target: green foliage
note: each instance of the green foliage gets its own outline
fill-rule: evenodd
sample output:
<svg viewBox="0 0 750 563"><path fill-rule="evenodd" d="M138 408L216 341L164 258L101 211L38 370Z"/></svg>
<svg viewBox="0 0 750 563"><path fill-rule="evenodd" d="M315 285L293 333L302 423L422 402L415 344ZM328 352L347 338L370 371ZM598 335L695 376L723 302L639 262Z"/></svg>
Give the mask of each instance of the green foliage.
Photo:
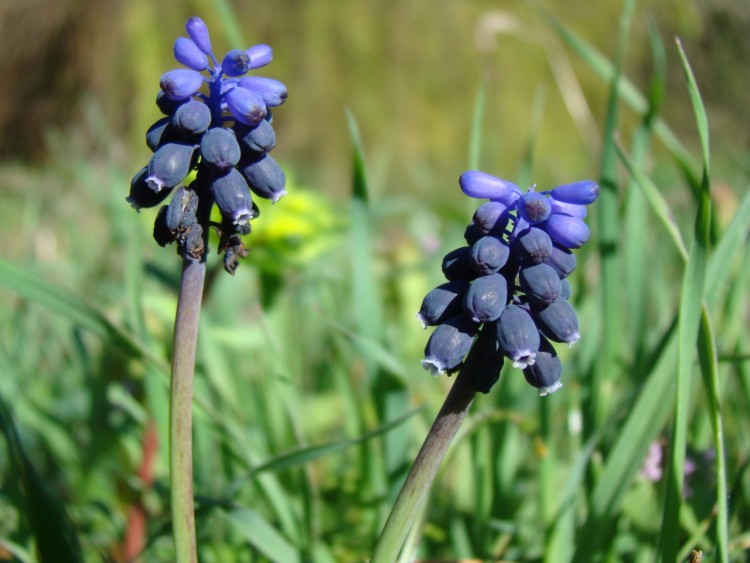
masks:
<svg viewBox="0 0 750 563"><path fill-rule="evenodd" d="M589 73L592 99L603 101L611 92L610 123L600 135L602 154L592 145L554 163L534 152L535 143L566 120L540 106L556 97L547 89L511 103L533 118L521 135L524 158L503 176L570 178L601 174L609 181L610 209L591 208L593 238L571 283L584 339L571 350L562 350L565 387L552 396L539 399L518 371L507 365L495 389L475 401L444 463L422 517L407 541L420 558L470 558L557 562L685 558L691 549L702 549L705 561L745 560L748 541L744 525L750 518L750 444L745 437L750 407L750 353L746 333L750 293L750 200L747 169L722 173L727 161L715 153L708 169L707 125L694 81L666 80L678 53L669 43L665 48L652 24L647 30L655 63L643 91L626 76L628 52L618 66L565 24L553 18L545 29L568 47L580 73ZM355 114L363 137L355 142L353 183L346 197L323 196L303 168L290 176L289 197L262 208L263 219L247 240L250 254L234 278L209 272L198 350L194 431L196 505L201 562L354 561L368 558L409 466L452 381L430 378L418 365L426 337L414 316L423 295L441 281L440 258L459 241L468 218L456 180L462 168L419 198L409 190L387 189L370 148L371 102L352 101L351 131ZM144 548L146 561L172 561L166 455L168 366L179 258L149 241L153 212L145 209L136 220L124 200L133 165L125 164L93 103L79 128L46 136L51 159L43 168L2 165L4 254L0 266L0 386L4 439L0 452L0 548L22 561L44 560L43 524L19 493L37 492L63 541L74 528L85 560L131 556ZM502 88L480 77L462 88L463 114L437 117L436 141L478 167L499 174L500 163L486 158L509 132L489 125ZM696 138L676 134L663 111L679 97L691 97L699 117ZM655 441L665 455L664 478L652 482L640 471ZM390 135L432 135L409 119L388 119ZM434 178L442 168L419 161L410 171L415 178ZM603 294L618 309L614 319L604 317ZM683 484L680 478L686 459L698 466ZM137 514L143 517L145 536L137 537ZM135 552L123 540L135 532ZM637 9L630 25L636 29L642 20ZM314 114L304 118L321 128ZM616 267L606 276L607 259Z"/></svg>

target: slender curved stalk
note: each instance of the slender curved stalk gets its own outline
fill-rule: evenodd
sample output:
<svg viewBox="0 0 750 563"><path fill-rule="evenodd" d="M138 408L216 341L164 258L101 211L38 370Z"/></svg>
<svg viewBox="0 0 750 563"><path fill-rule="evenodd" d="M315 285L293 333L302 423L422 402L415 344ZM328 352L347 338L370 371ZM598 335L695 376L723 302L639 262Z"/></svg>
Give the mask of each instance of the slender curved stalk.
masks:
<svg viewBox="0 0 750 563"><path fill-rule="evenodd" d="M184 258L175 324L171 383L170 390L170 468L172 520L175 551L175 560L179 563L197 563L193 496L192 445L192 418L193 384L197 336L205 274L205 263L191 258Z"/></svg>
<svg viewBox="0 0 750 563"><path fill-rule="evenodd" d="M391 563L397 560L399 552L416 517L438 469L450 445L476 394L468 369L462 369L459 374L436 418L408 475L375 547L371 563Z"/></svg>

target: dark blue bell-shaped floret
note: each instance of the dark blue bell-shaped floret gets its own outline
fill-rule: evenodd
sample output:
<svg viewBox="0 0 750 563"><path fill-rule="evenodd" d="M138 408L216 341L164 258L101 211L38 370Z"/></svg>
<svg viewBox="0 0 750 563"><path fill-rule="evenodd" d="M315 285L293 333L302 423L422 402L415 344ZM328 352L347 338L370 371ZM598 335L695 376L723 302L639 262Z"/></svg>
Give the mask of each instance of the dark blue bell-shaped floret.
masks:
<svg viewBox="0 0 750 563"><path fill-rule="evenodd" d="M567 277L575 270L577 261L575 255L569 250L556 245L553 245L551 254L543 261L553 268L561 279L563 279Z"/></svg>
<svg viewBox="0 0 750 563"><path fill-rule="evenodd" d="M500 274L492 274L485 276L481 276L474 280L464 295L463 305L465 313L475 322L481 323L494 321L499 318L508 301L508 285L505 277Z"/></svg>
<svg viewBox="0 0 750 563"><path fill-rule="evenodd" d="M200 101L191 100L178 108L175 112L172 118L172 123L175 127L183 136L188 137L200 134L206 131L211 123L211 114L210 110L206 104Z"/></svg>
<svg viewBox="0 0 750 563"><path fill-rule="evenodd" d="M439 325L432 333L425 348L425 357L421 362L422 366L433 375L453 372L459 367L471 347L472 342L479 326L460 313Z"/></svg>
<svg viewBox="0 0 750 563"><path fill-rule="evenodd" d="M470 197L482 199L490 199L494 201L500 202L509 207L521 196L521 190L514 184L480 171L471 171L463 172L458 181L463 192Z"/></svg>
<svg viewBox="0 0 750 563"><path fill-rule="evenodd" d="M470 280L475 278L476 274L471 266L470 255L471 248L467 246L458 248L450 252L443 258L442 265L442 271L446 278L451 281L456 280Z"/></svg>
<svg viewBox="0 0 750 563"><path fill-rule="evenodd" d="M178 234L167 227L166 222L167 211L168 207L166 205L161 207L158 213L154 224L153 237L158 244L163 247L175 241Z"/></svg>
<svg viewBox="0 0 750 563"><path fill-rule="evenodd" d="M250 68L251 70L260 68L270 63L273 57L273 49L268 45L261 44L250 47L246 50L251 59Z"/></svg>
<svg viewBox="0 0 750 563"><path fill-rule="evenodd" d="M175 40L173 51L174 56L177 61L191 69L198 71L202 71L206 69L208 65L208 61L205 53L200 50L193 40L184 37L180 37Z"/></svg>
<svg viewBox="0 0 750 563"><path fill-rule="evenodd" d="M524 369L524 374L525 378L529 384L539 389L540 396L545 396L559 389L563 385L560 381L562 373L562 365L553 347L546 339L542 338L539 351L537 353L535 362Z"/></svg>
<svg viewBox="0 0 750 563"><path fill-rule="evenodd" d="M473 216L473 223L479 230L485 234L501 234L507 226L509 215L507 206L502 203L495 201L491 201L481 205L475 212Z"/></svg>
<svg viewBox="0 0 750 563"><path fill-rule="evenodd" d="M463 296L469 286L469 282L464 280L459 280L445 283L431 290L425 297L417 316L424 328L437 325L456 315L461 313Z"/></svg>
<svg viewBox="0 0 750 563"><path fill-rule="evenodd" d="M487 323L482 326L464 363L464 368L471 377L473 387L478 391L486 394L498 380L504 363L504 356L498 345L496 327L496 323Z"/></svg>
<svg viewBox="0 0 750 563"><path fill-rule="evenodd" d="M168 72L161 76L160 86L168 98L175 100L181 100L189 98L196 94L202 86L204 81L203 76L198 71L187 69L176 69Z"/></svg>
<svg viewBox="0 0 750 563"><path fill-rule="evenodd" d="M510 253L507 243L496 237L492 236L484 236L477 241L471 246L470 261L472 267L478 275L488 275L496 272L506 264Z"/></svg>
<svg viewBox="0 0 750 563"><path fill-rule="evenodd" d="M198 196L194 191L181 186L175 192L167 208L165 223L168 228L172 231L183 231L192 225L196 223L196 213L198 206Z"/></svg>
<svg viewBox="0 0 750 563"><path fill-rule="evenodd" d="M545 225L546 230L554 242L565 248L572 249L581 247L584 243L588 241L590 234L589 228L583 220L576 217L555 213L550 216Z"/></svg>
<svg viewBox="0 0 750 563"><path fill-rule="evenodd" d="M250 90L243 88L237 86L229 90L223 95L228 108L234 117L243 124L253 127L257 125L266 117L267 111L266 106L261 97L256 93Z"/></svg>
<svg viewBox="0 0 750 563"><path fill-rule="evenodd" d="M190 170L191 162L194 151L194 146L188 143L170 142L161 146L152 156L148 166L148 176L146 180L150 188L157 192L167 188L171 188L177 185L186 177Z"/></svg>
<svg viewBox="0 0 750 563"><path fill-rule="evenodd" d="M221 127L215 127L210 129L203 135L200 145L200 153L203 161L221 170L224 170L234 166L239 162L241 154L241 149L233 131L229 129Z"/></svg>
<svg viewBox="0 0 750 563"><path fill-rule="evenodd" d="M262 119L256 127L250 127L239 122L233 126L237 139L240 141L243 151L249 150L251 153L258 154L266 153L273 149L276 143L276 139L275 132L271 124Z"/></svg>
<svg viewBox="0 0 750 563"><path fill-rule="evenodd" d="M533 265L520 268L519 278L521 289L531 298L535 301L542 304L548 304L553 302L560 296L561 290L561 284L560 279L555 270L547 264L542 263Z"/></svg>
<svg viewBox="0 0 750 563"><path fill-rule="evenodd" d="M200 17L190 17L186 23L186 30L190 38L203 53L208 54L212 52L210 37L208 29L206 25Z"/></svg>
<svg viewBox="0 0 750 563"><path fill-rule="evenodd" d="M266 106L271 107L275 107L284 103L288 95L286 87L284 84L277 80L269 78L251 76L253 77L243 77L238 82L238 86L251 90L260 96L263 100Z"/></svg>
<svg viewBox="0 0 750 563"><path fill-rule="evenodd" d="M516 304L512 304L507 306L497 321L497 337L499 348L507 357L513 361L513 366L522 369L533 364L540 344L540 338L539 331L533 319L526 309Z"/></svg>
<svg viewBox="0 0 750 563"><path fill-rule="evenodd" d="M242 163L240 169L250 188L255 194L263 198L270 199L274 204L286 194L285 185L286 178L282 169L272 157L266 155L259 160L252 160L246 164Z"/></svg>
<svg viewBox="0 0 750 563"><path fill-rule="evenodd" d="M547 197L537 192L529 191L522 195L518 203L518 208L521 218L526 221L530 226L547 220L551 212L551 205Z"/></svg>
<svg viewBox="0 0 750 563"><path fill-rule="evenodd" d="M241 173L235 168L231 168L226 172L213 178L210 187L216 203L225 219L236 225L246 224L253 216L253 203L248 185Z"/></svg>
<svg viewBox="0 0 750 563"><path fill-rule="evenodd" d="M560 296L565 300L569 301L572 293L571 286L567 279L561 279L561 289Z"/></svg>
<svg viewBox="0 0 750 563"><path fill-rule="evenodd" d="M143 208L150 208L160 204L167 198L172 189L164 189L157 192L150 188L146 180L148 176L148 168L144 167L132 178L129 196L126 199L135 210L138 211Z"/></svg>
<svg viewBox="0 0 750 563"><path fill-rule="evenodd" d="M585 205L579 205L557 201L553 198L550 198L550 202L553 214L556 213L568 215L582 219L587 216L587 209Z"/></svg>
<svg viewBox="0 0 750 563"><path fill-rule="evenodd" d="M248 72L250 65L250 55L244 50L231 50L223 57L221 64L221 68L226 75L230 77L236 77L241 76Z"/></svg>
<svg viewBox="0 0 750 563"><path fill-rule="evenodd" d="M553 250L553 244L551 238L543 229L536 227L530 227L519 234L516 240L516 246L521 256L523 264L537 264L541 263L551 255Z"/></svg>
<svg viewBox="0 0 750 563"><path fill-rule="evenodd" d="M580 338L577 315L571 304L560 296L555 301L543 307L532 305L532 314L537 321L537 325L545 336L551 340L557 342L572 344Z"/></svg>
<svg viewBox="0 0 750 563"><path fill-rule="evenodd" d="M474 224L472 223L466 227L464 234L464 238L467 244L470 246L477 242L481 238L486 235Z"/></svg>
<svg viewBox="0 0 750 563"><path fill-rule="evenodd" d="M600 191L598 184L592 181L581 181L573 183L562 185L555 188L550 192L553 198L561 202L579 205L587 205L592 203L598 198Z"/></svg>
<svg viewBox="0 0 750 563"><path fill-rule="evenodd" d="M186 98L177 100L170 99L162 89L157 93L156 104L162 113L167 116L171 116L181 105L190 101L190 98Z"/></svg>
<svg viewBox="0 0 750 563"><path fill-rule="evenodd" d="M161 145L175 141L181 141L182 137L171 123L171 117L165 117L155 122L147 131L146 136L146 144L154 153Z"/></svg>

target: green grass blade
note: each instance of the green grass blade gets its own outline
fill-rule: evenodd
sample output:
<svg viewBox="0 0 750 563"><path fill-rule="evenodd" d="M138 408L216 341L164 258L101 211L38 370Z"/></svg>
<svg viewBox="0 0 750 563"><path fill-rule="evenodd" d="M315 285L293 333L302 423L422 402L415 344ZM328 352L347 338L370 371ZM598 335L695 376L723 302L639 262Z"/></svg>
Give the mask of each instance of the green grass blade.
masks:
<svg viewBox="0 0 750 563"><path fill-rule="evenodd" d="M305 464L325 456L365 442L371 439L385 434L401 426L413 416L423 409L414 409L402 416L358 437L317 446L305 447L279 456L255 468L254 473L266 471L277 471Z"/></svg>
<svg viewBox="0 0 750 563"><path fill-rule="evenodd" d="M36 541L37 555L41 563L57 563L61 561L73 563L84 561L79 541L74 527L61 500L42 479L35 467L25 452L18 436L18 432L3 398L0 398L0 429L6 440L11 468L21 496L26 516Z"/></svg>
<svg viewBox="0 0 750 563"><path fill-rule="evenodd" d="M224 34L227 38L230 45L237 49L243 49L247 48L247 44L244 40L242 32L239 23L240 22L230 2L226 0L213 0L212 2L215 10L219 17L220 22L222 26Z"/></svg>
<svg viewBox="0 0 750 563"><path fill-rule="evenodd" d="M597 358L597 366L591 373L589 384L590 399L584 404L587 427L585 431L586 439L601 425L609 409L608 398L602 391L603 377L615 373L621 338L622 299L621 290L622 285L620 199L618 188L617 154L615 144L615 133L618 127L618 115L619 93L622 61L626 50L630 26L636 0L628 0L623 7L618 26L618 38L614 72L611 79L606 121L603 133L600 186L601 192L597 205L599 252L601 267L601 314L603 321L601 332L600 351Z"/></svg>
<svg viewBox="0 0 750 563"><path fill-rule="evenodd" d="M618 155L630 174L635 180L637 186L641 189L657 218L663 225L673 242L681 257L686 261L688 257L688 252L674 217L666 201L655 184L650 179L647 175L640 171L634 162L628 155L623 147L618 143L617 145Z"/></svg>
<svg viewBox="0 0 750 563"><path fill-rule="evenodd" d="M66 290L44 280L36 274L4 260L0 259L0 284L28 301L38 304L66 318L85 329L104 337L127 354L145 359L163 371L168 372L168 368L164 362L156 357L144 346L138 342L126 331L108 319L102 311Z"/></svg>
<svg viewBox="0 0 750 563"><path fill-rule="evenodd" d="M687 84L689 94L695 118L702 151L702 155L704 164L704 177L710 177L709 129L708 128L708 118L700 94L696 81L680 40L677 37L676 42ZM705 189L705 185L701 186Z"/></svg>
<svg viewBox="0 0 750 563"><path fill-rule="evenodd" d="M635 178L630 177L625 187L625 193L623 227L623 237L628 243L623 247L624 283L628 290L626 294L626 325L629 329L626 348L635 357L644 349L649 320L648 301L651 278L648 266L643 257L648 251L649 244L649 219L645 197L636 186ZM648 105L649 109L633 136L632 147L633 161L638 168L642 168L648 159L648 153L653 135L653 122L658 116L663 99L666 79L666 67L664 47L654 23L649 22L649 33L654 69L649 89ZM618 157L621 152L621 145L617 142Z"/></svg>
<svg viewBox="0 0 750 563"><path fill-rule="evenodd" d="M592 45L564 25L549 13L542 12L543 18L560 36L603 81L610 83L616 71L615 65L604 56ZM690 180L691 188L699 185L698 175L689 152L665 122L661 119L655 119L653 127L654 132L673 156ZM640 115L645 115L649 110L649 105L646 98L628 78L622 77L619 86L619 94L624 102L632 109Z"/></svg>
<svg viewBox="0 0 750 563"><path fill-rule="evenodd" d="M710 319L704 306L699 329L699 355L701 362L701 371L709 400L709 412L717 461L716 472L717 518L717 540L718 560L724 563L729 562L727 479L724 449L723 424L719 400L719 389L716 344ZM677 39L676 41L695 117L702 150L704 165L702 182L701 203L696 229L696 255L703 254L697 267L706 266L706 256L711 234L710 156L708 119L694 75L681 42ZM706 283L705 273L702 278L702 291Z"/></svg>
<svg viewBox="0 0 750 563"><path fill-rule="evenodd" d="M628 415L621 428L591 495L590 513L582 529L576 551L572 561L590 561L606 543L612 541L609 531L618 511L623 497L633 479L637 475L651 443L660 433L669 412L664 406L669 400L669 393L674 381L674 365L676 358L675 324L672 324L663 338L664 344L658 348L658 355L652 363L653 368L634 404L628 407Z"/></svg>
<svg viewBox="0 0 750 563"><path fill-rule="evenodd" d="M680 49L681 58L704 152L704 169L698 211L695 223L695 237L690 250L680 296L678 338L678 361L673 432L670 448L669 463L665 478L666 496L661 529L660 553L663 561L673 561L677 557L680 532L680 517L683 494L683 479L689 415L689 403L692 372L701 314L711 227L711 210L708 151L708 133L704 109L688 61Z"/></svg>
<svg viewBox="0 0 750 563"><path fill-rule="evenodd" d="M723 424L720 401L720 391L716 342L712 325L707 314L702 314L701 319L698 347L699 356L708 405L716 463L716 500L717 504L716 515L716 545L718 553L718 561L725 563L729 562L729 527L728 520L729 510L728 505L726 456L724 444Z"/></svg>
<svg viewBox="0 0 750 563"><path fill-rule="evenodd" d="M474 110L472 117L469 143L468 164L468 168L474 170L478 170L480 165L480 161L482 138L482 128L485 105L487 84L486 77L482 82L475 98Z"/></svg>
<svg viewBox="0 0 750 563"><path fill-rule="evenodd" d="M296 563L300 561L298 550L285 538L274 527L257 512L248 508L239 508L222 514L252 546L271 561L281 563Z"/></svg>
<svg viewBox="0 0 750 563"><path fill-rule="evenodd" d="M364 160L364 154L363 145L356 120L352 112L347 109L346 114L347 122L354 149L353 152L353 161L352 194L353 198L366 203L369 199L366 171Z"/></svg>
<svg viewBox="0 0 750 563"><path fill-rule="evenodd" d="M747 192L741 202L731 222L723 234L718 244L713 250L709 260L707 274L705 296L710 307L715 303L725 286L732 271L731 264L741 256L744 245L750 231L750 191Z"/></svg>

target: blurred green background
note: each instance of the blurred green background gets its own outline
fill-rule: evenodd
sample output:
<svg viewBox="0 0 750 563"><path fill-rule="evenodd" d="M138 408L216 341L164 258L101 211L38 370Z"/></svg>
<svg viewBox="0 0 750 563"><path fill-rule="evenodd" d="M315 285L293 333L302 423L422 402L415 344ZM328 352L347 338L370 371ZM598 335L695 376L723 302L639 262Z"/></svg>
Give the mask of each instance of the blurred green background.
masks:
<svg viewBox="0 0 750 563"><path fill-rule="evenodd" d="M170 561L165 454L166 380L179 258L151 241L152 209L136 215L125 202L130 178L150 158L143 133L160 116L154 102L161 73L177 66L170 53L189 16L198 15L208 23L216 53L264 42L273 46L275 59L259 73L285 82L290 98L273 116L279 142L274 154L288 173L290 194L276 206L264 206L248 242L250 254L235 278L211 271L199 346L196 417L196 488L202 561L349 561L366 559L402 479L451 381L427 377L418 364L427 335L413 317L425 293L440 282L441 255L459 245L472 208L458 190L457 177L469 167L472 123L479 93L484 93L479 168L523 185L537 182L541 188L598 176L609 86L540 16L542 7L611 60L615 51L620 2L393 0L160 1L6 0L0 4L0 71L8 87L0 99L0 229L4 282L0 288L0 394L10 408L23 446L50 493L67 507L87 558L106 556L125 561L127 533L149 539L145 561ZM634 247L644 259L638 288L619 286L620 308L637 303L617 320L622 339L616 371L603 378L606 425L580 434L601 320L596 207L590 216L595 240L583 251L574 283L584 342L563 353L567 386L542 406L516 370L505 369L502 385L477 401L465 435L450 459L428 514L420 553L426 556L566 561L584 544L589 501L625 418L638 399L676 311L683 263L644 210ZM666 100L660 115L692 154L699 154L698 136L673 37L679 34L694 70L711 122L714 194L719 231L731 223L750 176L748 81L750 3L725 0L642 0L635 11L623 72L645 93L656 76L647 26L652 23L664 43ZM602 519L609 538L597 555L640 561L653 555L661 517L661 488L637 476L648 442L634 446L627 486ZM16 457L0 448L0 559L33 560L33 536ZM739 558L748 546L741 526L750 495L741 429L747 425L748 377L741 362L725 393L734 398L726 421ZM688 241L695 203L671 152L655 140L641 162L657 183ZM716 318L723 352L741 354L740 336L747 320L746 269L736 260ZM370 199L365 215L352 215L352 139L345 111L356 119L364 148ZM692 503L683 528L685 545L712 545L709 489ZM710 450L709 426L697 395L690 443L695 452ZM623 104L617 131L628 145L642 118ZM161 438L154 462L144 462L150 428ZM623 210L633 188L621 170ZM656 417L651 438L659 438L665 419ZM146 525L139 536L132 512Z"/></svg>

